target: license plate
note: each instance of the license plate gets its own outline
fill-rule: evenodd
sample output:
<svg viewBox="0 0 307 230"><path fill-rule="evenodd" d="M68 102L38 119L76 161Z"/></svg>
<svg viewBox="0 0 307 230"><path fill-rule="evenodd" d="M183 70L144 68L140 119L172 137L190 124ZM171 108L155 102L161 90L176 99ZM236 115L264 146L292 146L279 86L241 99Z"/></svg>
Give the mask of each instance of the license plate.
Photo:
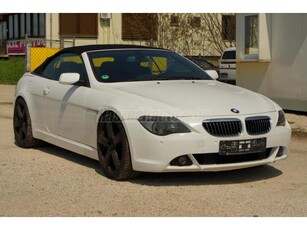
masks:
<svg viewBox="0 0 307 230"><path fill-rule="evenodd" d="M245 140L227 141L220 141L219 146L219 154L222 155L237 155L249 153L255 153L264 152L266 149L266 142L267 142L266 138L260 138L258 139Z"/></svg>

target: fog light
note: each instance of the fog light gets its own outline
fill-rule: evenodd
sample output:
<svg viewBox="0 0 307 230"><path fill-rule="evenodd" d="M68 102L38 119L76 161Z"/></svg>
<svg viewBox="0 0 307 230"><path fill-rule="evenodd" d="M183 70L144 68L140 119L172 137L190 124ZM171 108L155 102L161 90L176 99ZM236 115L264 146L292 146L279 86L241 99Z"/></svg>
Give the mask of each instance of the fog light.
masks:
<svg viewBox="0 0 307 230"><path fill-rule="evenodd" d="M192 161L191 160L187 155L182 155L184 156L180 156L174 159L170 162L170 165L175 166L188 166L192 165Z"/></svg>
<svg viewBox="0 0 307 230"><path fill-rule="evenodd" d="M281 157L282 156L284 151L283 152L283 147L279 147L279 149L277 153L276 157Z"/></svg>

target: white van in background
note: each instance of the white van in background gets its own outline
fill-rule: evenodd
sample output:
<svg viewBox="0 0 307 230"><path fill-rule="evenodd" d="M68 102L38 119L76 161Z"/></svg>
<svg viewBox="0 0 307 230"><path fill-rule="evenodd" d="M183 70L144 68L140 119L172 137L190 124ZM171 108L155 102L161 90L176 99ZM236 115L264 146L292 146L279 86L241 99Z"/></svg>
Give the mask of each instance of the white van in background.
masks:
<svg viewBox="0 0 307 230"><path fill-rule="evenodd" d="M221 57L219 65L220 72L219 81L230 83L235 85L236 83L236 48L234 47L230 48L225 49Z"/></svg>

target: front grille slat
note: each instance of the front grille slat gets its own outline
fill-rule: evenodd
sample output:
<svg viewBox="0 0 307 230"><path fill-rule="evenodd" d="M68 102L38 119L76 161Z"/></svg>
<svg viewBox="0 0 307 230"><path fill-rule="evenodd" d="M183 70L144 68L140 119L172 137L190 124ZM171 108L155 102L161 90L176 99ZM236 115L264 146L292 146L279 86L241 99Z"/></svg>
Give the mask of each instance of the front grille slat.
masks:
<svg viewBox="0 0 307 230"><path fill-rule="evenodd" d="M217 135L216 134L217 127L215 123L209 123L210 127L210 131L211 129L213 131L213 135Z"/></svg>
<svg viewBox="0 0 307 230"><path fill-rule="evenodd" d="M240 120L238 119L232 118L228 118L230 119L209 119L204 121L203 124L204 129L210 134L214 136L224 137L239 136L242 131L242 124Z"/></svg>
<svg viewBox="0 0 307 230"><path fill-rule="evenodd" d="M257 116L255 117L249 117L245 119L246 130L249 135L260 135L265 134L269 132L271 128L270 118L266 116Z"/></svg>
<svg viewBox="0 0 307 230"><path fill-rule="evenodd" d="M226 131L227 133L231 133L230 128L230 124L229 123L225 123Z"/></svg>
<svg viewBox="0 0 307 230"><path fill-rule="evenodd" d="M236 131L236 135L238 135L242 132L241 131L239 132L237 131L242 129L241 124L242 123L234 123L235 131Z"/></svg>
<svg viewBox="0 0 307 230"><path fill-rule="evenodd" d="M221 134L222 132L225 136L226 132L225 127L223 123L219 123Z"/></svg>
<svg viewBox="0 0 307 230"><path fill-rule="evenodd" d="M235 132L236 128L235 123L233 122L229 122L229 124L231 128L231 133L235 133L236 131Z"/></svg>

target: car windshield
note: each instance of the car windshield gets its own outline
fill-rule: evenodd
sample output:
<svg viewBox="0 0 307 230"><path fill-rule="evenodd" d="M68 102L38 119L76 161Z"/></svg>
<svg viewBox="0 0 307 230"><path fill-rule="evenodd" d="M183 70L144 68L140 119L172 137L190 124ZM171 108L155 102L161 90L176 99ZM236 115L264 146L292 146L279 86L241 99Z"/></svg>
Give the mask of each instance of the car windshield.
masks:
<svg viewBox="0 0 307 230"><path fill-rule="evenodd" d="M203 70L183 57L173 52L161 50L141 49L129 49L127 50L97 51L89 52L88 54L96 79L101 82L116 82L139 81L164 80L213 80Z"/></svg>
<svg viewBox="0 0 307 230"><path fill-rule="evenodd" d="M222 59L236 59L236 51L225 51L223 55Z"/></svg>

